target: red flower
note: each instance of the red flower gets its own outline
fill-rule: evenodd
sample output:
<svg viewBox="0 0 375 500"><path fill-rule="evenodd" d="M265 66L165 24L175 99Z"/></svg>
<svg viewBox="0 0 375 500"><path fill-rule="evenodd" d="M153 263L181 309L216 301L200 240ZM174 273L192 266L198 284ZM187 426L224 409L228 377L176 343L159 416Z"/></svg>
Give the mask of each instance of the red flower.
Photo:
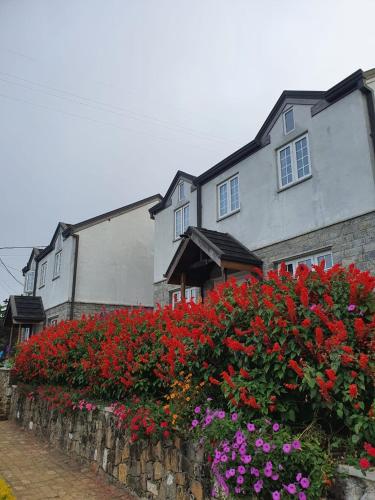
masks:
<svg viewBox="0 0 375 500"><path fill-rule="evenodd" d="M363 353L362 352L359 356L359 365L362 370L363 370L367 367L369 359L369 356Z"/></svg>
<svg viewBox="0 0 375 500"><path fill-rule="evenodd" d="M330 381L335 382L336 378L337 378L336 373L333 369L326 369L325 372L327 376Z"/></svg>
<svg viewBox="0 0 375 500"><path fill-rule="evenodd" d="M304 374L303 371L295 360L289 360L288 366L302 379Z"/></svg>
<svg viewBox="0 0 375 500"><path fill-rule="evenodd" d="M308 328L311 324L311 320L307 318L303 320L301 324L303 326L301 327Z"/></svg>
<svg viewBox="0 0 375 500"><path fill-rule="evenodd" d="M350 384L349 387L349 391L348 389L349 395L352 399L357 397L358 395L358 388L356 384Z"/></svg>
<svg viewBox="0 0 375 500"><path fill-rule="evenodd" d="M371 465L368 459L364 458L361 458L359 461L359 465L361 469L365 470L369 468L370 468Z"/></svg>
<svg viewBox="0 0 375 500"><path fill-rule="evenodd" d="M372 457L375 457L375 447L371 445L372 444L366 442L365 444L364 442L364 448L368 455Z"/></svg>
<svg viewBox="0 0 375 500"><path fill-rule="evenodd" d="M322 345L324 341L324 336L322 328L318 327L316 327L315 330L315 335L316 343L319 347L322 346Z"/></svg>

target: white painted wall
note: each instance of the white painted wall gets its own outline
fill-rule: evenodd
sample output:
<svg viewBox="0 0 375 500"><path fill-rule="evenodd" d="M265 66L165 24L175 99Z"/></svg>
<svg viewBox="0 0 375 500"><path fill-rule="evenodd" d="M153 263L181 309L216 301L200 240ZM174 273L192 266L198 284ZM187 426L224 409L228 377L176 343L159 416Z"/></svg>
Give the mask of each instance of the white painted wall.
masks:
<svg viewBox="0 0 375 500"><path fill-rule="evenodd" d="M375 209L375 191L366 104L362 93L356 91L311 118L310 106L302 105L294 106L296 130L285 137L283 130L282 117L278 119L270 133L271 143L215 179L202 186L202 226L208 228L230 233L251 249L254 250ZM282 191L278 191L277 158L276 152L278 148L307 131L309 136L312 178ZM217 222L216 196L216 185L238 172L240 180L240 212Z"/></svg>
<svg viewBox="0 0 375 500"><path fill-rule="evenodd" d="M53 277L55 251L53 250L40 261L38 265L38 271L36 291L36 295L40 295L42 297L44 308L45 310L71 300L72 281L74 258L74 240L71 236L64 240L62 240L62 251L60 275L56 278ZM46 274L45 285L41 287L40 285L41 267L44 262L47 262L47 270Z"/></svg>
<svg viewBox="0 0 375 500"><path fill-rule="evenodd" d="M174 240L174 214L175 210L189 202L190 212L189 223L192 227L197 225L197 193L196 188L191 192L192 185L191 181L184 179L185 185L185 199L179 203L178 198L177 185L170 198L170 205L160 212L155 215L155 239L154 282L158 282L164 279L164 275L170 262L180 243L180 239Z"/></svg>
<svg viewBox="0 0 375 500"><path fill-rule="evenodd" d="M154 221L150 219L148 210L160 200L156 197L150 203L77 232L79 239L79 245L75 301L109 304L136 305L153 306L153 293Z"/></svg>

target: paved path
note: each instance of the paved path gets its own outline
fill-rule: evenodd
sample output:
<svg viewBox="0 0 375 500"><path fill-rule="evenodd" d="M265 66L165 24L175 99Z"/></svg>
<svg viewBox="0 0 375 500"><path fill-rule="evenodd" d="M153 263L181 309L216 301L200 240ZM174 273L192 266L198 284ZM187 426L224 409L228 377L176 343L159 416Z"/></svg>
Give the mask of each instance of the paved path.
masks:
<svg viewBox="0 0 375 500"><path fill-rule="evenodd" d="M52 449L32 435L23 430L17 425L9 421L0 421L0 477L4 478L12 488L17 500L40 500L53 499L76 500L107 500L111 499L132 500L136 498L122 489L106 483L105 478L98 478L93 472L79 464L59 451Z"/></svg>

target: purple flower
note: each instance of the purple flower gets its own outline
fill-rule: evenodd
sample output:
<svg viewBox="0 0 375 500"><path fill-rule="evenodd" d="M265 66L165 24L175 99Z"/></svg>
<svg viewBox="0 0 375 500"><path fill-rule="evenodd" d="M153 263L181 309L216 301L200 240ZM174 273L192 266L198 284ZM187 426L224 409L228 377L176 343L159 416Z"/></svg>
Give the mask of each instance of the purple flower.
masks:
<svg viewBox="0 0 375 500"><path fill-rule="evenodd" d="M237 484L243 484L244 482L244 477L241 475L240 474L237 478Z"/></svg>
<svg viewBox="0 0 375 500"><path fill-rule="evenodd" d="M269 453L271 449L271 447L269 443L264 443L263 446L263 448L262 448L265 453Z"/></svg>
<svg viewBox="0 0 375 500"><path fill-rule="evenodd" d="M194 410L195 413L198 414L201 412L201 407L199 406L197 406Z"/></svg>
<svg viewBox="0 0 375 500"><path fill-rule="evenodd" d="M236 486L235 489L234 488L236 494L240 494L241 492L241 487Z"/></svg>
<svg viewBox="0 0 375 500"><path fill-rule="evenodd" d="M257 468L253 467L251 467L250 471L251 475L254 475L255 477L259 477L259 470Z"/></svg>
<svg viewBox="0 0 375 500"><path fill-rule="evenodd" d="M191 424L192 428L195 428L199 423L200 422L196 419L194 419Z"/></svg>
<svg viewBox="0 0 375 500"><path fill-rule="evenodd" d="M234 422L238 420L238 415L237 413L233 413L231 416L231 420Z"/></svg>
<svg viewBox="0 0 375 500"><path fill-rule="evenodd" d="M247 428L249 432L254 432L256 428L255 429L255 425L251 423L247 423Z"/></svg>
<svg viewBox="0 0 375 500"><path fill-rule="evenodd" d="M239 465L237 469L238 473L241 474L245 474L246 470L244 466L243 465Z"/></svg>
<svg viewBox="0 0 375 500"><path fill-rule="evenodd" d="M299 482L300 481L302 477L302 473L298 473L296 477L296 480Z"/></svg>
<svg viewBox="0 0 375 500"><path fill-rule="evenodd" d="M274 423L272 429L273 427L273 431L275 432L278 432L280 428L280 427L278 423Z"/></svg>
<svg viewBox="0 0 375 500"><path fill-rule="evenodd" d="M221 462L225 462L224 463L228 461L228 459L227 455L223 454L220 458Z"/></svg>
<svg viewBox="0 0 375 500"><path fill-rule="evenodd" d="M236 458L236 452L234 451L232 451L232 455L231 456L233 462Z"/></svg>
<svg viewBox="0 0 375 500"><path fill-rule="evenodd" d="M250 463L252 459L251 455L242 455L241 457L241 461L246 464Z"/></svg>
<svg viewBox="0 0 375 500"><path fill-rule="evenodd" d="M273 473L271 468L266 467L264 470L264 475L269 478L270 477L271 477Z"/></svg>
<svg viewBox="0 0 375 500"><path fill-rule="evenodd" d="M298 440L294 440L296 441L293 441L292 445L293 449L300 450L301 450L301 442Z"/></svg>
<svg viewBox="0 0 375 500"><path fill-rule="evenodd" d="M305 493L304 492L300 492L298 496L299 500L307 500L307 497Z"/></svg>
<svg viewBox="0 0 375 500"><path fill-rule="evenodd" d="M258 448L263 446L263 442L264 443L262 438L258 438L255 442L255 446L258 447Z"/></svg>
<svg viewBox="0 0 375 500"><path fill-rule="evenodd" d="M217 417L220 419L224 419L225 417L225 412L222 410L220 410L219 412L218 410Z"/></svg>
<svg viewBox="0 0 375 500"><path fill-rule="evenodd" d="M205 422L205 426L207 426L211 424L213 419L209 414L208 416L206 416L205 420L204 424Z"/></svg>
<svg viewBox="0 0 375 500"><path fill-rule="evenodd" d="M295 494L297 490L295 484L293 483L288 484L290 485L284 485L284 487L288 493L293 495Z"/></svg>
<svg viewBox="0 0 375 500"><path fill-rule="evenodd" d="M279 474L276 473L272 475L271 478L272 480L277 481L279 478Z"/></svg>
<svg viewBox="0 0 375 500"><path fill-rule="evenodd" d="M354 304L350 304L347 309L349 312L353 312L356 308L356 305Z"/></svg>
<svg viewBox="0 0 375 500"><path fill-rule="evenodd" d="M276 491L272 492L272 500L280 500L281 496L279 491Z"/></svg>
<svg viewBox="0 0 375 500"><path fill-rule="evenodd" d="M287 454L289 454L291 452L292 448L291 444L287 443L285 443L282 448L284 453Z"/></svg>
<svg viewBox="0 0 375 500"><path fill-rule="evenodd" d="M300 482L301 486L305 489L309 488L310 484L310 482L308 478L304 477L300 480Z"/></svg>
<svg viewBox="0 0 375 500"><path fill-rule="evenodd" d="M258 480L254 485L254 489L256 493L258 493L262 490L263 486L263 482L262 480Z"/></svg>
<svg viewBox="0 0 375 500"><path fill-rule="evenodd" d="M229 453L230 451L230 447L227 445L226 444L223 448L223 450L225 453Z"/></svg>
<svg viewBox="0 0 375 500"><path fill-rule="evenodd" d="M208 403L210 401L212 401L212 399L213 398L209 397L207 399Z"/></svg>
<svg viewBox="0 0 375 500"><path fill-rule="evenodd" d="M246 444L244 443L240 445L239 451L240 455L242 455L246 453Z"/></svg>
<svg viewBox="0 0 375 500"><path fill-rule="evenodd" d="M222 453L220 451L216 450L215 451L215 458L219 460L220 460Z"/></svg>

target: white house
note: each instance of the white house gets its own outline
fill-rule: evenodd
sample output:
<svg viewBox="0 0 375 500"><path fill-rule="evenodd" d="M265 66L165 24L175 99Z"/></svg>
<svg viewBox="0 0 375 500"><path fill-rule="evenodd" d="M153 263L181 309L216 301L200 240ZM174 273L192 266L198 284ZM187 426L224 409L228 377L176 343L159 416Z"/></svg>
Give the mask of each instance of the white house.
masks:
<svg viewBox="0 0 375 500"><path fill-rule="evenodd" d="M22 270L25 277L25 294L42 297L47 324L53 324L63 319L79 318L83 314L89 314L117 308L130 308L138 306L152 307L153 301L152 283L153 279L154 223L149 217L149 209L161 199L160 195L154 195L131 204L73 225L59 222L49 245L43 250L34 249L26 267Z"/></svg>
<svg viewBox="0 0 375 500"><path fill-rule="evenodd" d="M298 263L303 262L310 266L324 259L327 268L337 261L346 264L354 262L361 268L375 271L375 109L374 105L375 69L364 72L360 69L327 91L284 91L271 111L255 138L249 143L197 177L181 172L177 173L163 199L150 210L155 227L154 302L163 304L179 300L182 292L189 298L204 294L218 280L225 279L228 273L248 273L256 266L266 271L285 261L292 273Z"/></svg>

